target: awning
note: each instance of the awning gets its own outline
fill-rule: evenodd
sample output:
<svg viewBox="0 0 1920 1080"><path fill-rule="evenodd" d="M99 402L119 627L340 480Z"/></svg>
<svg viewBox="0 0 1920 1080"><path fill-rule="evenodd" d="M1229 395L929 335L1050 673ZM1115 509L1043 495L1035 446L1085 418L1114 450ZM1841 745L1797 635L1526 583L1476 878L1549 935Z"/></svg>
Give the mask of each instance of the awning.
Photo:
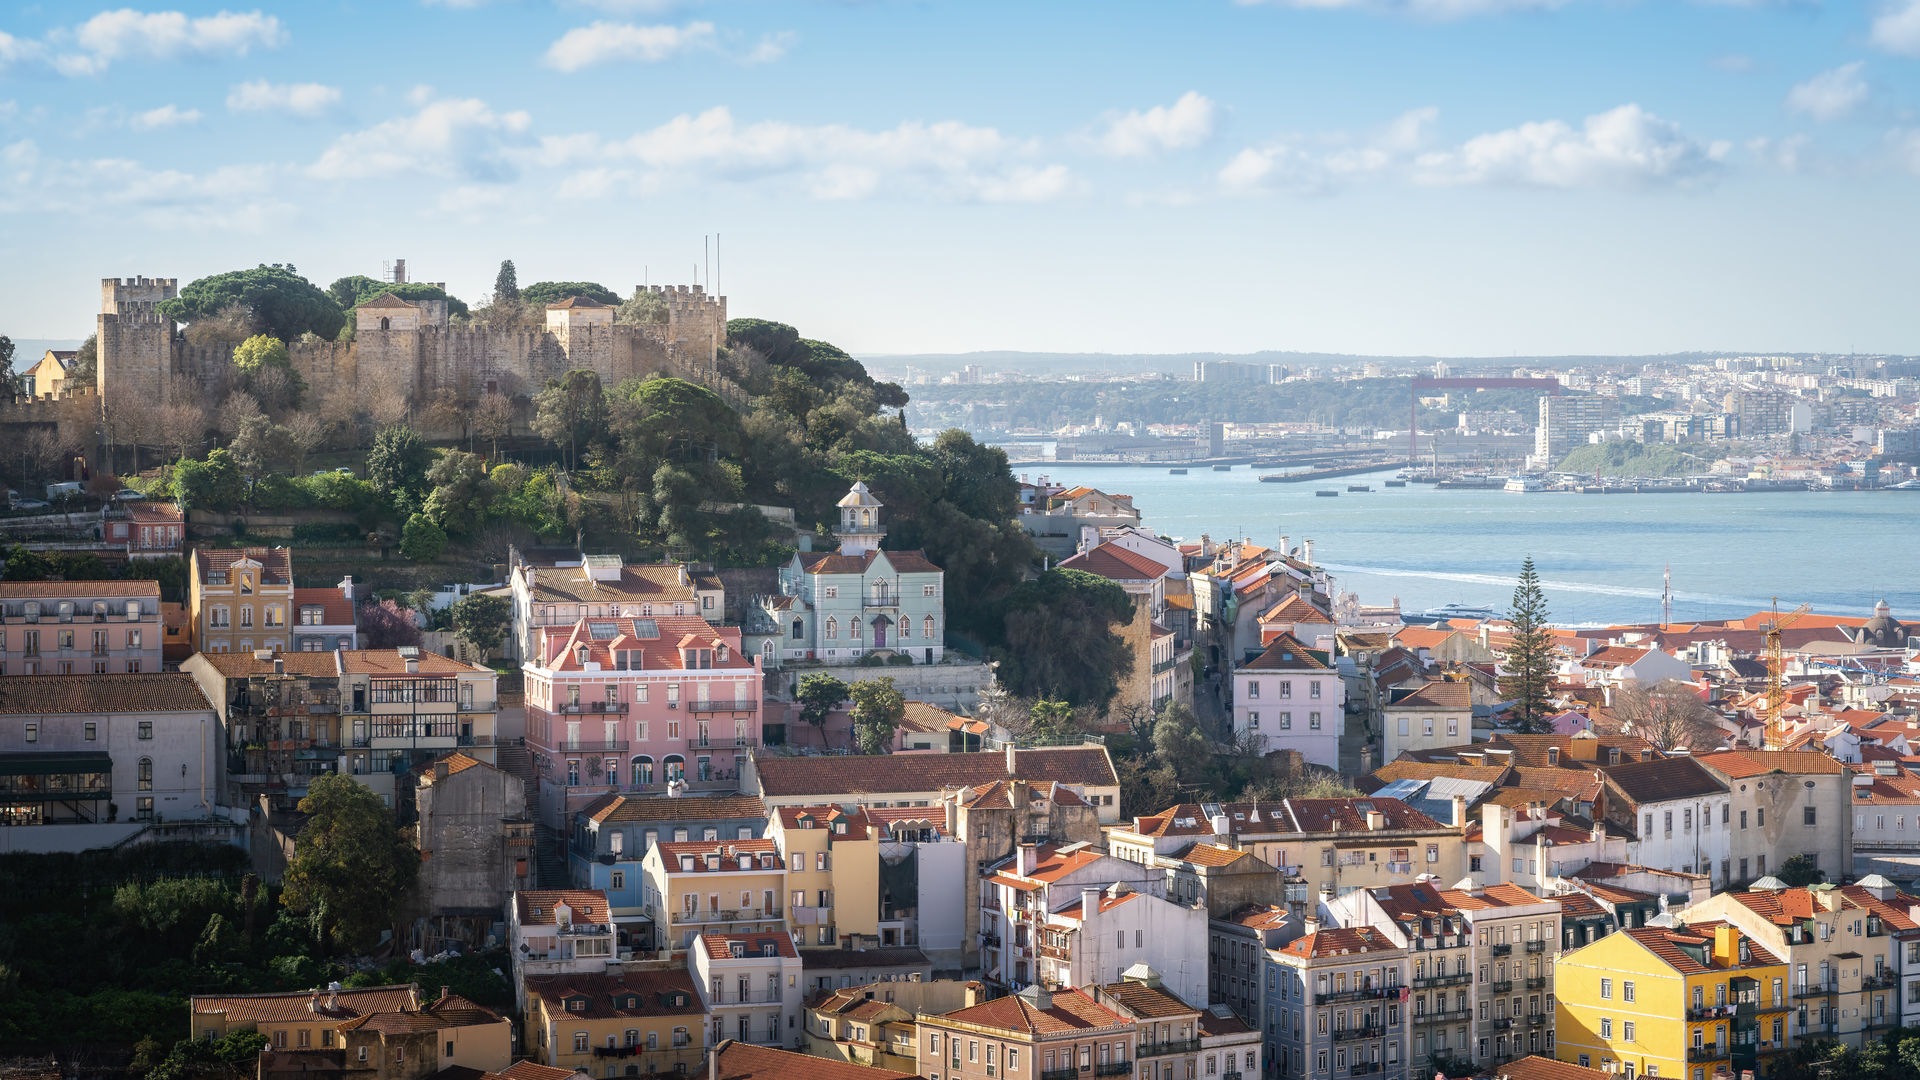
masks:
<svg viewBox="0 0 1920 1080"><path fill-rule="evenodd" d="M110 753L103 751L36 753L32 752L0 753L0 775L46 775L88 773L110 773L112 769Z"/></svg>

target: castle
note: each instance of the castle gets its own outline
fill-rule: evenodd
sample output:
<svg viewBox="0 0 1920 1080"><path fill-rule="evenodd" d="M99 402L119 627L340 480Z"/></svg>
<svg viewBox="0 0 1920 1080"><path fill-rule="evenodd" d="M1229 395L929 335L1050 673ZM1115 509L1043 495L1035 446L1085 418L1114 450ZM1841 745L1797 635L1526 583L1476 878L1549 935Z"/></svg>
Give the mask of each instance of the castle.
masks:
<svg viewBox="0 0 1920 1080"><path fill-rule="evenodd" d="M446 391L466 396L517 388L529 394L571 369L593 369L608 387L629 377L666 373L710 384L722 381L714 367L726 336L726 297L706 295L701 285L650 287L666 303L667 321L659 324L616 324L614 307L577 298L547 306L543 328L452 328L444 300L406 300L388 293L353 310L354 338L350 343L308 340L287 343L292 365L312 390L345 385L362 396L398 388L417 404ZM97 347L96 385L100 394L159 403L216 400L226 385L233 346L225 343L197 345L187 342L157 306L177 295L177 278L102 278Z"/></svg>

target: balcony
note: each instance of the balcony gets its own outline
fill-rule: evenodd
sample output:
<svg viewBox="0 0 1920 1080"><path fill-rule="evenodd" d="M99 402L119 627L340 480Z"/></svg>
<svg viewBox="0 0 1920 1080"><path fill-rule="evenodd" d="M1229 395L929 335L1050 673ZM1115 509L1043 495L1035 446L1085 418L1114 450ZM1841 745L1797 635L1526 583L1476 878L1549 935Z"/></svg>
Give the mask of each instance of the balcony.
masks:
<svg viewBox="0 0 1920 1080"><path fill-rule="evenodd" d="M591 753L624 752L628 747L628 742L624 740L602 741L564 740L551 747L554 753Z"/></svg>
<svg viewBox="0 0 1920 1080"><path fill-rule="evenodd" d="M685 703L690 711L697 713L730 712L754 712L758 710L759 702L752 699L725 699L713 698L704 700L695 700Z"/></svg>
<svg viewBox="0 0 1920 1080"><path fill-rule="evenodd" d="M1541 1012L1529 1013L1525 1018L1526 1025L1530 1027L1537 1027L1542 1026L1547 1023L1548 1018L1548 1014Z"/></svg>
<svg viewBox="0 0 1920 1080"><path fill-rule="evenodd" d="M1176 665L1176 661L1172 660L1166 660L1157 662L1152 665L1152 673L1157 675L1173 669Z"/></svg>
<svg viewBox="0 0 1920 1080"><path fill-rule="evenodd" d="M1130 1061L1113 1061L1097 1065L1094 1070L1094 1076L1126 1076L1131 1075L1134 1063Z"/></svg>
<svg viewBox="0 0 1920 1080"><path fill-rule="evenodd" d="M1192 1039L1140 1044L1135 1052L1137 1057L1153 1057L1192 1053L1196 1053L1201 1049L1200 1039Z"/></svg>
<svg viewBox="0 0 1920 1080"><path fill-rule="evenodd" d="M1544 989L1547 981L1544 976L1526 978L1526 988L1529 990L1540 990Z"/></svg>
<svg viewBox="0 0 1920 1080"><path fill-rule="evenodd" d="M1686 1019L1690 1021L1704 1021L1720 1019L1730 1019L1734 1017L1737 1009L1732 1005L1710 1004L1686 1008Z"/></svg>
<svg viewBox="0 0 1920 1080"><path fill-rule="evenodd" d="M1493 1029L1497 1031L1507 1031L1512 1029L1514 1025L1514 1019L1505 1017L1498 1017L1492 1020Z"/></svg>
<svg viewBox="0 0 1920 1080"><path fill-rule="evenodd" d="M1898 981L1894 973L1889 971L1883 971L1881 973L1863 978L1861 989L1867 991L1890 989L1896 986Z"/></svg>
<svg viewBox="0 0 1920 1080"><path fill-rule="evenodd" d="M1459 973L1448 975L1436 975L1424 977L1417 977L1412 980L1412 984L1415 989L1424 989L1468 984L1472 978L1471 973Z"/></svg>
<svg viewBox="0 0 1920 1080"><path fill-rule="evenodd" d="M1836 1024L1830 1021L1822 1023L1813 1023L1802 1025L1797 1033L1800 1037L1821 1036L1833 1036L1836 1032Z"/></svg>
<svg viewBox="0 0 1920 1080"><path fill-rule="evenodd" d="M751 737L712 737L702 738L696 735L687 740L688 748L693 751L723 749L748 749L759 745L758 739Z"/></svg>
<svg viewBox="0 0 1920 1080"><path fill-rule="evenodd" d="M1511 955L1512 947L1510 944L1495 944L1491 946L1491 952L1494 957L1503 957Z"/></svg>
<svg viewBox="0 0 1920 1080"><path fill-rule="evenodd" d="M1488 989L1493 993L1498 994L1503 994L1510 993L1513 989L1514 983L1510 980L1491 982Z"/></svg>
<svg viewBox="0 0 1920 1080"><path fill-rule="evenodd" d="M1068 1067L1041 1071L1039 1075L1040 1080L1077 1080L1078 1070L1073 1067ZM960 1068L957 1058L952 1066L957 1072Z"/></svg>
<svg viewBox="0 0 1920 1080"><path fill-rule="evenodd" d="M1332 1039L1335 1043L1380 1038L1384 1037L1387 1030L1384 1025L1370 1025L1354 1027L1333 1029Z"/></svg>
<svg viewBox="0 0 1920 1080"><path fill-rule="evenodd" d="M1862 1024L1862 1031L1868 1031L1883 1030L1895 1026L1895 1017L1883 1014L1878 1016L1867 1018Z"/></svg>
<svg viewBox="0 0 1920 1080"><path fill-rule="evenodd" d="M1691 1063L1707 1063L1729 1059L1729 1047L1715 1043L1702 1046L1688 1047L1687 1060Z"/></svg>
<svg viewBox="0 0 1920 1080"><path fill-rule="evenodd" d="M1356 1076L1379 1072L1382 1066L1376 1062L1363 1062L1352 1065L1349 1069L1349 1074Z"/></svg>
<svg viewBox="0 0 1920 1080"><path fill-rule="evenodd" d="M689 925L768 921L779 920L781 916L781 909L777 907L770 909L715 909L695 911L674 911L671 916L671 923L675 925Z"/></svg>
<svg viewBox="0 0 1920 1080"><path fill-rule="evenodd" d="M1531 954L1541 953L1545 951L1547 943L1544 941L1536 940L1534 941L1529 941L1525 943L1525 952Z"/></svg>
<svg viewBox="0 0 1920 1080"><path fill-rule="evenodd" d="M1331 1005L1366 1000L1375 1000L1384 998L1389 995L1386 989L1368 987L1354 990L1345 990L1316 994L1314 1004Z"/></svg>
<svg viewBox="0 0 1920 1080"><path fill-rule="evenodd" d="M815 926L832 925L832 907L801 906L790 909L793 924L799 926ZM994 944L998 945L998 936L988 935Z"/></svg>
<svg viewBox="0 0 1920 1080"><path fill-rule="evenodd" d="M589 937L610 936L614 933L612 923L571 923L556 928L556 935L562 937Z"/></svg>
<svg viewBox="0 0 1920 1080"><path fill-rule="evenodd" d="M1470 1021L1473 1015L1471 1009L1457 1009L1450 1011L1439 1011L1414 1014L1411 1021L1415 1024L1440 1024Z"/></svg>
<svg viewBox="0 0 1920 1080"><path fill-rule="evenodd" d="M1837 985L1832 983L1825 984L1798 984L1794 986L1792 996L1796 998L1802 998L1829 995L1837 993Z"/></svg>

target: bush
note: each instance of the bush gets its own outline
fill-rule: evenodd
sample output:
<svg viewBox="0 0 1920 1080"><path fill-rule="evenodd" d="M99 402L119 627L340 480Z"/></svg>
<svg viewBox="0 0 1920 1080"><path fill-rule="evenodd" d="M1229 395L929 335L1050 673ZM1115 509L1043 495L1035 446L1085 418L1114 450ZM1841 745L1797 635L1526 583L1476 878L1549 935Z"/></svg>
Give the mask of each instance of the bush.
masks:
<svg viewBox="0 0 1920 1080"><path fill-rule="evenodd" d="M911 666L914 662L911 656L903 652L898 652L887 658L887 662L888 666Z"/></svg>
<svg viewBox="0 0 1920 1080"><path fill-rule="evenodd" d="M302 478L296 482L306 489L315 504L322 508L358 513L373 507L378 501L372 485L349 473L328 472Z"/></svg>
<svg viewBox="0 0 1920 1080"><path fill-rule="evenodd" d="M302 522L292 527L292 541L303 544L330 546L354 546L364 543L366 533L354 522Z"/></svg>
<svg viewBox="0 0 1920 1080"><path fill-rule="evenodd" d="M423 514L415 513L407 521L403 529L400 545L401 553L410 560L416 562L432 562L439 557L447 543L447 536L444 530Z"/></svg>
<svg viewBox="0 0 1920 1080"><path fill-rule="evenodd" d="M867 653L861 657L858 662L858 666L867 667L877 667L884 666L887 662L887 658L877 653Z"/></svg>
<svg viewBox="0 0 1920 1080"><path fill-rule="evenodd" d="M303 509L312 505L313 499L309 491L297 481L282 474L271 474L262 477L255 482L251 501L256 509L267 511Z"/></svg>

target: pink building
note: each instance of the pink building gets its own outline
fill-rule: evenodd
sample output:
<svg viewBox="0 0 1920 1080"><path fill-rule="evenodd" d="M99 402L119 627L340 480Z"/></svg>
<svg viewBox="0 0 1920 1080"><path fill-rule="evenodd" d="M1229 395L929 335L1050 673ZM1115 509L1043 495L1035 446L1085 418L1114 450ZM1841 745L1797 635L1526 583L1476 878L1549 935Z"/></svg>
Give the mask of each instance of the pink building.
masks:
<svg viewBox="0 0 1920 1080"><path fill-rule="evenodd" d="M664 792L669 784L695 790L734 790L747 754L761 743L761 672L757 658L741 653L738 628L716 628L697 615L663 615L650 618L585 618L570 626L539 627L533 638L537 650L524 666L527 744L539 770L541 820L563 832L574 811L609 791Z"/></svg>
<svg viewBox="0 0 1920 1080"><path fill-rule="evenodd" d="M158 582L105 580L62 582L0 582L0 662L0 676L33 675L88 675L162 672L163 629Z"/></svg>

